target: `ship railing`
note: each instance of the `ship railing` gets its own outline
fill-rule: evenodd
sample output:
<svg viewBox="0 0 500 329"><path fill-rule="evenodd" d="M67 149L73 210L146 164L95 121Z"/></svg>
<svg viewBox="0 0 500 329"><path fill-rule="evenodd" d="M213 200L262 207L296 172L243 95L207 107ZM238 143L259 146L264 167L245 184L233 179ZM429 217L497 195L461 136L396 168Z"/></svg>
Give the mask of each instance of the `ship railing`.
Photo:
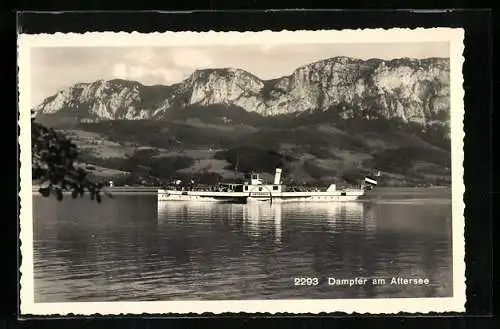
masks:
<svg viewBox="0 0 500 329"><path fill-rule="evenodd" d="M317 187L299 186L289 186L285 189L287 189L287 191L296 192L319 192L324 191L324 189Z"/></svg>
<svg viewBox="0 0 500 329"><path fill-rule="evenodd" d="M183 191L188 191L207 192L234 192L234 189L228 188L230 187L216 186L166 186L162 188L166 190Z"/></svg>
<svg viewBox="0 0 500 329"><path fill-rule="evenodd" d="M286 191L297 192L323 192L327 191L327 188L323 187L323 188L318 187L300 186L288 186ZM356 191L362 189L362 186L353 186L351 187L337 187L336 190L339 191Z"/></svg>

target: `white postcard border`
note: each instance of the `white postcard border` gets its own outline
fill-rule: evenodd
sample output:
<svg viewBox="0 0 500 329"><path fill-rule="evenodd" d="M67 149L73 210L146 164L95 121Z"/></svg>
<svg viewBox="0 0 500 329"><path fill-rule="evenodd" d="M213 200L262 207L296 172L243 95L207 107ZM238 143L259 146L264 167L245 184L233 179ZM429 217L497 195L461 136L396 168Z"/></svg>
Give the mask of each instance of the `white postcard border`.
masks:
<svg viewBox="0 0 500 329"><path fill-rule="evenodd" d="M248 313L325 313L342 312L349 313L392 314L400 312L418 313L439 312L465 312L466 292L465 266L464 219L463 145L464 133L463 126L464 108L463 99L464 95L462 71L464 30L456 28L428 28L407 29L322 30L318 31L204 32L172 32L143 34L139 33L89 32L83 34L65 33L29 35L18 35L19 108L20 178L21 189L19 195L21 199L20 211L21 269L20 305L21 315L86 315L155 314ZM286 44L330 43L424 42L450 42L450 71L452 164L453 298L387 298L365 299L306 299L187 301L138 302L105 302L35 303L34 294L32 192L31 174L30 87L30 49L35 47L170 46L241 44Z"/></svg>

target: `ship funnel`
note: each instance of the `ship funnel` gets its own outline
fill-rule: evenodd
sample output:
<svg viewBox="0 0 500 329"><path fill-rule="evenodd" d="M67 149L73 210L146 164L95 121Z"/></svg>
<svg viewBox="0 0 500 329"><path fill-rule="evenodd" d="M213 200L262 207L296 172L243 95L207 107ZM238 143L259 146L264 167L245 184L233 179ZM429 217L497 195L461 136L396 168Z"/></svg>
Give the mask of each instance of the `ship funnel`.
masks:
<svg viewBox="0 0 500 329"><path fill-rule="evenodd" d="M280 168L276 168L274 182L275 185L279 185L280 184L282 169Z"/></svg>

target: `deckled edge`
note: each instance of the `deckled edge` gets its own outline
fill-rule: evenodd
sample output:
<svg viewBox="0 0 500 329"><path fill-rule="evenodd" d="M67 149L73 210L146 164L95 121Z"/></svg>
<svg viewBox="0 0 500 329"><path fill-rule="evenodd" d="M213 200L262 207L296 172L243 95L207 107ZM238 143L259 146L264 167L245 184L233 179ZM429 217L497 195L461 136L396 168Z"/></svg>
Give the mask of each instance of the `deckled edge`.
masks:
<svg viewBox="0 0 500 329"><path fill-rule="evenodd" d="M449 41L445 34L458 29L445 27L423 28L402 28L348 29L329 29L309 30L288 30L284 29L279 31L268 30L239 32L240 31L218 31L212 30L204 31L154 32L150 33L132 32L100 32L66 33L57 32L52 34L47 33L35 34L19 34L18 44L28 43L32 46L49 46L43 41L48 39L50 43L61 42L72 38L78 39L78 43L71 44L72 47L89 47L88 43L93 45L114 46L119 42L121 47L133 41L135 46L147 45L151 46L151 39L156 38L155 46L172 46L171 41L175 41L183 45L193 44L199 46L204 44L211 45L216 45L226 40L240 44L247 44L248 40L266 43L262 38L271 34L275 35L280 34L280 38L273 40L273 44L288 43L312 44L325 41L331 43L334 39L322 40L318 37L327 36L341 36L347 34L351 37L363 36L368 31L373 34L380 34L379 36L389 33L393 34L393 38L402 37L401 41L407 41L405 34L411 33L416 40L410 40L418 43L419 35L428 36L421 41L429 41L428 34L436 34L434 41ZM300 33L302 37L312 37L306 40L299 40L293 37ZM348 38L341 43L352 43L358 41ZM112 36L114 44L109 44L104 40ZM378 43L372 39L364 39L365 43ZM199 38L193 43L185 43L192 39ZM436 36L443 36L442 40Z"/></svg>
<svg viewBox="0 0 500 329"><path fill-rule="evenodd" d="M67 316L143 315L194 316L232 314L264 314L268 315L327 314L434 314L445 312L465 312L466 292L465 262L464 197L465 188L463 179L464 115L463 63L464 33L463 28L437 28L395 28L292 31L288 30L274 31L269 30L240 32L235 31L219 32L212 30L201 32L158 32L150 33L128 32L91 32L79 33L23 34L18 35L19 138L20 188L20 245L22 259L20 269L20 315L24 317L35 316ZM33 285L33 248L28 248L33 242L32 214L31 161L30 152L26 152L30 144L31 136L31 129L22 129L25 125L29 127L30 121L29 111L20 111L30 106L22 93L30 95L29 84L29 47L51 46L44 41L60 42L64 39L78 39L78 43L71 46L91 46L84 42L94 43L97 35L101 41L107 37L121 41L123 47L134 38L134 46L147 45L144 39L161 38L212 37L236 37L240 40L269 34L291 34L315 37L307 41L295 43L318 43L318 34L357 34L376 33L380 34L395 33L427 34L431 32L450 33L455 37L436 41L450 41L450 71L451 105L452 165L453 284L454 298L392 298L370 299L304 300L209 301L179 302L120 302L98 303L34 303ZM269 303L280 305L287 304L287 309L270 310L268 306L262 306ZM209 308L205 310L198 307L203 305L227 305L219 309ZM370 310L374 304L384 304L385 310ZM186 309L172 308L176 303L191 307ZM320 304L316 310L306 309L310 304ZM331 303L344 305L333 309ZM238 304L248 306L240 308L234 307ZM29 218L27 223L23 224L23 218ZM248 309L249 304L259 307ZM345 42L361 42L350 39ZM362 308L363 303L372 305ZM420 40L406 40L411 43ZM218 41L206 44L220 44ZM415 307L417 302L423 307ZM200 312L191 312L198 308ZM363 42L380 42L367 40ZM106 307L112 305L111 309Z"/></svg>

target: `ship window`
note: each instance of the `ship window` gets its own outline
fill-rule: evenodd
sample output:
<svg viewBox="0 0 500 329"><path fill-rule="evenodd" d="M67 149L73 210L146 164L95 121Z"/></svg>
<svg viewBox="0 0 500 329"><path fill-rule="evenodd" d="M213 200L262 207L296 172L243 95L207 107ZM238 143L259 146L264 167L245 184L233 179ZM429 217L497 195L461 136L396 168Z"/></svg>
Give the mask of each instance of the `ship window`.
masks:
<svg viewBox="0 0 500 329"><path fill-rule="evenodd" d="M246 186L244 187L245 191L248 191L248 186Z"/></svg>
<svg viewBox="0 0 500 329"><path fill-rule="evenodd" d="M273 186L273 190L277 191L278 190L278 186Z"/></svg>
<svg viewBox="0 0 500 329"><path fill-rule="evenodd" d="M346 192L341 192L341 196L346 196Z"/></svg>
<svg viewBox="0 0 500 329"><path fill-rule="evenodd" d="M257 175L255 173L253 176L252 174L252 179L258 179Z"/></svg>
<svg viewBox="0 0 500 329"><path fill-rule="evenodd" d="M259 187L258 190L261 191L262 191L262 187Z"/></svg>

